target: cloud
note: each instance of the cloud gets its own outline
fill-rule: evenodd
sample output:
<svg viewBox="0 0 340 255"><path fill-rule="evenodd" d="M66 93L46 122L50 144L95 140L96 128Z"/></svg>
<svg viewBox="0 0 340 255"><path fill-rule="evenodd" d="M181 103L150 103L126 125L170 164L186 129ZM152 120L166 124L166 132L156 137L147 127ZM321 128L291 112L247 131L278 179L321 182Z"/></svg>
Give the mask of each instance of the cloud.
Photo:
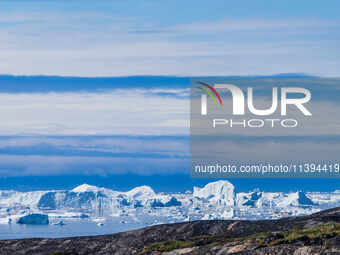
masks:
<svg viewBox="0 0 340 255"><path fill-rule="evenodd" d="M304 137L303 139L295 138L277 137L279 138L266 137L262 137L259 139L248 137L234 139L230 137L218 137L218 139L212 138L207 142L202 139L195 142L193 153L194 157L203 158L208 161L210 159L215 159L219 162L223 161L231 163L250 163L259 162L264 164L269 162L276 163L322 163L331 162L338 163L339 147L339 137L333 137L329 139L324 137L322 138Z"/></svg>
<svg viewBox="0 0 340 255"><path fill-rule="evenodd" d="M330 30L328 29L338 29L340 25L339 21L316 19L305 19L305 20L293 18L289 19L273 19L268 22L268 19L262 19L258 18L256 19L225 19L207 22L199 22L179 25L169 28L169 31L176 33L180 33L192 35L193 34L212 34L230 32L254 32L260 34L264 32L279 32L281 36L285 36L293 34L323 34L326 32L322 29Z"/></svg>
<svg viewBox="0 0 340 255"><path fill-rule="evenodd" d="M176 85L178 81L172 77L160 79L146 78L139 79L132 77L120 80L109 79L104 81L102 79L80 80L72 78L54 78L42 79L35 77L23 77L15 79L12 83L4 85L6 93L0 93L0 116L3 123L0 127L0 135L56 135L60 136L69 135L135 135L189 135L190 113L189 84L189 80L182 81L180 86ZM272 129L269 124L267 128L254 130L232 129L227 132L234 135L255 135L259 136L278 135L339 135L340 121L336 117L340 109L338 101L337 86L338 80L334 79L304 78L256 78L232 78L233 84L239 84L245 91L248 86L254 87L256 106L265 108L271 105L271 90L267 87L278 86L289 86L308 87L312 93L312 99L307 108L314 114L311 118L304 118L300 112L290 111L288 118L296 118L303 128L291 129ZM228 115L232 106L231 96L223 95L224 106L226 110L223 114L223 118L241 119ZM276 114L270 117L284 119L278 114L279 107ZM255 118L248 114L243 119ZM69 86L75 90L64 91ZM20 94L12 87L16 87L20 90ZM151 83L149 88L143 85ZM45 93L36 93L40 89ZM209 127L209 131L216 132ZM137 87L142 82L141 88ZM200 124L201 129L205 126ZM21 81L16 84L17 79ZM124 86L129 88L123 90ZM194 104L197 99L193 99Z"/></svg>
<svg viewBox="0 0 340 255"><path fill-rule="evenodd" d="M189 120L189 102L186 96L188 92L180 89L176 92L167 89L163 90L159 89L155 90L140 90L132 89L130 90L118 90L102 92L103 93L95 92L43 93L0 94L1 107L0 108L0 113L3 123L0 128L1 135L112 135L163 135L188 134Z"/></svg>
<svg viewBox="0 0 340 255"><path fill-rule="evenodd" d="M1 154L24 155L81 155L90 157L95 156L117 157L125 155L127 157L132 155L136 157L144 157L148 154L148 157L188 157L189 150L188 140L188 136L30 136L11 136L9 137L0 137L0 148Z"/></svg>
<svg viewBox="0 0 340 255"><path fill-rule="evenodd" d="M298 72L317 74L325 76L338 76L339 56L338 38L340 22L336 20L318 19L299 19L251 18L247 19L223 18L216 20L189 21L178 24L160 24L154 20L145 20L138 16L129 16L115 15L97 11L46 12L42 14L27 11L23 13L13 13L10 17L6 15L1 18L2 26L0 33L0 52L2 59L0 66L1 73L32 75L105 76L140 75L150 74L155 75L250 75Z"/></svg>
<svg viewBox="0 0 340 255"><path fill-rule="evenodd" d="M110 175L131 173L141 175L166 174L172 174L176 173L187 174L189 170L189 137L158 137L154 136L140 137L115 137L80 136L76 137L1 137L0 142L0 175L5 176L37 176L60 175ZM300 162L317 163L320 159L322 163L329 161L337 162L339 149L339 136L328 137L250 137L230 136L225 138L220 137L213 143L206 144L201 138L200 146L194 148L196 153L201 153L207 160L211 154L217 155L224 153L223 158L227 163L252 163L260 161L265 164L269 162L282 163Z"/></svg>
<svg viewBox="0 0 340 255"><path fill-rule="evenodd" d="M74 175L106 175L131 173L141 175L182 173L188 171L189 157L189 139L185 136L172 136L168 137L148 136L75 136L61 136L55 137L35 136L33 137L0 137L0 174L3 176L23 176Z"/></svg>
<svg viewBox="0 0 340 255"><path fill-rule="evenodd" d="M0 174L4 176L34 176L57 175L72 175L76 174L85 175L105 175L133 173L142 175L161 174L188 173L188 159L179 159L139 158L118 158L96 157L79 157L75 156L71 157L55 156L34 156L0 155Z"/></svg>

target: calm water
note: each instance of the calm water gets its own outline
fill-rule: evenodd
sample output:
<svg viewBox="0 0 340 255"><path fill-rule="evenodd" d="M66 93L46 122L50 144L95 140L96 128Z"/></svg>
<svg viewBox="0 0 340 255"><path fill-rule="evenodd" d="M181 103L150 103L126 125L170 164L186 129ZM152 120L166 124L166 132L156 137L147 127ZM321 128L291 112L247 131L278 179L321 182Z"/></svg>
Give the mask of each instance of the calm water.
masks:
<svg viewBox="0 0 340 255"><path fill-rule="evenodd" d="M66 224L62 226L56 225L36 225L38 226L31 225L9 224L0 224L0 239L14 239L23 238L42 237L55 238L62 237L81 236L98 235L109 234L141 228L145 226L140 223L129 223L123 224L119 222L109 221L104 221L102 226L98 226L98 223L86 219L76 220L62 220Z"/></svg>

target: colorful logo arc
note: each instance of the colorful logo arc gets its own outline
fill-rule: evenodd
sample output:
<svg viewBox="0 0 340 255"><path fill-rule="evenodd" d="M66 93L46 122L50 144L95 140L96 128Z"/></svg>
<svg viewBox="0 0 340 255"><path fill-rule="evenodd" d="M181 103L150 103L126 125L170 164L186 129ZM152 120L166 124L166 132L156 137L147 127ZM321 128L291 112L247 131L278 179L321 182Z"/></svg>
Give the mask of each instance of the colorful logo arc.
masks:
<svg viewBox="0 0 340 255"><path fill-rule="evenodd" d="M212 99L216 105L218 104L216 99L214 95L216 95L217 98L221 106L222 104L223 106L223 103L219 94L216 90L215 88L214 88L210 85L206 83L202 82L197 82L200 84L204 86L205 87L200 87L200 89L209 95ZM213 93L213 94L211 93L212 91ZM208 90L209 89L211 90Z"/></svg>

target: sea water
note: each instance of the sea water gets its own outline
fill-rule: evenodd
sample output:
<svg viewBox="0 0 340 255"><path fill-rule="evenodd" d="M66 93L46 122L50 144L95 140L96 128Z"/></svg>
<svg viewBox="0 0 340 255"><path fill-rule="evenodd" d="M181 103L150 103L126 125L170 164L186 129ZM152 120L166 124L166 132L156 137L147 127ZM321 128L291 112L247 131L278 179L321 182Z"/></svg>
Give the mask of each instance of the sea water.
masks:
<svg viewBox="0 0 340 255"><path fill-rule="evenodd" d="M107 220L98 222L92 220L86 219L74 219L70 220L63 220L64 225L54 225L53 223L48 225L36 225L8 224L0 224L0 240L9 239L34 238L59 238L64 237L87 236L110 234L131 230L141 228L147 225L137 222L130 223L126 222L122 223L118 221Z"/></svg>

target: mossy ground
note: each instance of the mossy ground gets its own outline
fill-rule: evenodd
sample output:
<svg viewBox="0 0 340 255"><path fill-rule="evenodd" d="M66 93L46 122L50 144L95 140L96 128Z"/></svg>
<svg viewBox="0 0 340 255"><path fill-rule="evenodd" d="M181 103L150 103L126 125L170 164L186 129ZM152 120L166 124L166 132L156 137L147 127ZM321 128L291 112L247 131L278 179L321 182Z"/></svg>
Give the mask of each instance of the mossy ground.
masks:
<svg viewBox="0 0 340 255"><path fill-rule="evenodd" d="M148 244L150 245L145 246L143 252L139 254L142 255L147 254L153 251L166 252L178 249L186 248L191 247L194 245L192 242L188 241L179 241L175 240L173 241L159 242Z"/></svg>
<svg viewBox="0 0 340 255"><path fill-rule="evenodd" d="M265 247L300 242L312 242L316 240L320 241L327 246L327 239L340 234L340 224L331 222L310 227L306 227L296 226L287 231L275 232L262 232L243 237L238 237L232 238L225 235L196 236L184 241L182 240L177 240L147 244L140 255L147 255L154 251L163 252L167 252L178 249L199 246L218 246L233 242L242 243L250 242L259 247Z"/></svg>
<svg viewBox="0 0 340 255"><path fill-rule="evenodd" d="M317 239L322 240L327 239L327 237L330 237L335 236L340 234L340 224L338 223L334 223L330 222L330 223L318 225L319 226L307 227L303 228L297 227L290 229L289 231L283 232L284 237L276 240L269 244L274 245L284 243L293 243L297 241L304 240L308 240L306 239L313 240Z"/></svg>

